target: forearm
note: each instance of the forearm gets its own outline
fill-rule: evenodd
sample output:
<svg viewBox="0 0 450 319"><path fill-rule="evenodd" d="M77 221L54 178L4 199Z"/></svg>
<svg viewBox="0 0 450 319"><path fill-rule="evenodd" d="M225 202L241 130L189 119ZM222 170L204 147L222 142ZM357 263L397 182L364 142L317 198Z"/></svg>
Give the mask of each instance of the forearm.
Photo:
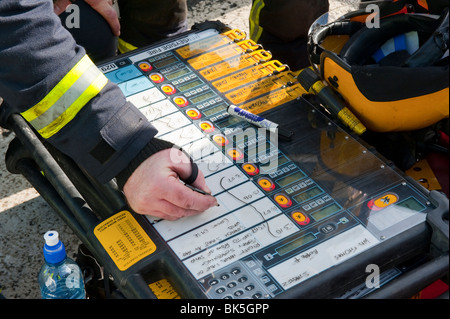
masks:
<svg viewBox="0 0 450 319"><path fill-rule="evenodd" d="M156 131L136 108L126 101L120 90L115 84L108 82L90 61L85 62L90 74L86 76L81 70L80 82L85 81L82 86L70 82L74 68L81 60L86 61L84 49L76 44L68 32L62 27L58 18L53 12L52 0L27 1L21 0L0 0L0 94L6 103L0 107L0 121L5 121L11 113L19 113L26 118L41 136L57 148L71 157L83 168L100 181L104 182L114 177L125 168L128 164L155 135ZM58 95L58 90L68 90L62 93Z"/></svg>

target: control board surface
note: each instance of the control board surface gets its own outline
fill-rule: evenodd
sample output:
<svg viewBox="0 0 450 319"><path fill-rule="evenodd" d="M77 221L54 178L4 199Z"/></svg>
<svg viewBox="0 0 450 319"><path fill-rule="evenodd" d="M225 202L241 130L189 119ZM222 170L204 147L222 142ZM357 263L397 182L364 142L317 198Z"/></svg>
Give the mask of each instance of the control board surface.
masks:
<svg viewBox="0 0 450 319"><path fill-rule="evenodd" d="M199 215L171 221L148 218L148 222L167 244L177 260L186 267L208 298L269 298L280 297L323 272L379 245L423 222L428 211L433 209L426 195L309 103L301 97L305 93L295 79L295 74L278 61L271 59L270 53L251 41L239 30L219 31L214 28L190 32L172 40L131 53L99 66L109 80L117 84L130 102L137 106L158 130L157 137L173 142L188 152L204 174L208 186L220 204ZM296 132L291 142L279 141L277 135L255 127L227 113L228 105L236 105L253 113L266 115Z"/></svg>

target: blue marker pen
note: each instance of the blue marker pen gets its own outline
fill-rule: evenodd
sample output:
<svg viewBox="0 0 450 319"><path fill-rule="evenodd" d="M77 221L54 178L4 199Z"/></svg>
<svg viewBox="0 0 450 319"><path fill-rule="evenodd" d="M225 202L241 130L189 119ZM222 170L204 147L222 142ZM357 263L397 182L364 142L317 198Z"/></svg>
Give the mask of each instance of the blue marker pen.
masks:
<svg viewBox="0 0 450 319"><path fill-rule="evenodd" d="M289 140L293 137L293 132L284 129L279 127L279 125L264 118L249 112L238 107L234 105L230 105L227 110L228 113L234 116L238 117L247 121L252 124L265 129L274 133L278 133L282 137Z"/></svg>

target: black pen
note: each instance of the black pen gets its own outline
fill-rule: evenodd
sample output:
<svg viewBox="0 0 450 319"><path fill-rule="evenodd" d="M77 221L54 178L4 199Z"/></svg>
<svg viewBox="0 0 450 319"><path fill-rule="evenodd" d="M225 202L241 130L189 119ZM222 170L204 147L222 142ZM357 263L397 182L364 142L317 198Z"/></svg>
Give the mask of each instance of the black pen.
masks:
<svg viewBox="0 0 450 319"><path fill-rule="evenodd" d="M185 183L184 185L194 191L204 195L208 195L214 197L213 195L203 190L193 186L189 184L187 184ZM220 203L219 205L218 201L216 206L220 206Z"/></svg>
<svg viewBox="0 0 450 319"><path fill-rule="evenodd" d="M189 184L183 184L187 187L194 191L204 195L208 195L212 196L211 194L203 190L193 186Z"/></svg>

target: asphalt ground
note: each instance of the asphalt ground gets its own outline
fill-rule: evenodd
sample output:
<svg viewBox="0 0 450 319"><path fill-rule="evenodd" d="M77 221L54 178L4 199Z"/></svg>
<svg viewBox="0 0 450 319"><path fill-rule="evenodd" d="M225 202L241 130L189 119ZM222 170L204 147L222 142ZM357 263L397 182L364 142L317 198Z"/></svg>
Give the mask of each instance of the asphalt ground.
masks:
<svg viewBox="0 0 450 319"><path fill-rule="evenodd" d="M68 255L74 259L80 242L70 229L36 191L23 176L10 174L5 168L4 157L9 144L14 137L13 133L4 129L0 128L0 292L7 299L41 299L37 279L38 273L43 261L42 250L44 233L49 230L55 230L59 232L61 239L65 244ZM232 27L248 32L248 19L252 0L188 0L190 25L208 20L219 20ZM331 0L329 5L333 8L348 4L355 4L357 0Z"/></svg>

